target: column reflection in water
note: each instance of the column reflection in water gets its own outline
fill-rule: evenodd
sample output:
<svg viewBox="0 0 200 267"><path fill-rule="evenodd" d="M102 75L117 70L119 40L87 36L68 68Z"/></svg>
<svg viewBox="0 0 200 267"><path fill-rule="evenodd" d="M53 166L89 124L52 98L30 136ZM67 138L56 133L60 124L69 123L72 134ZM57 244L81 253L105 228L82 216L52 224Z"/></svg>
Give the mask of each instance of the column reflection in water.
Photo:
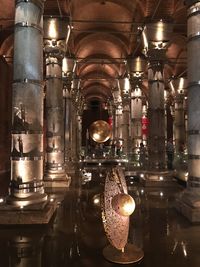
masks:
<svg viewBox="0 0 200 267"><path fill-rule="evenodd" d="M30 228L25 230L21 229L12 228L12 230L4 229L4 238L1 237L1 242L3 241L5 242L4 249L1 249L1 266L4 267L42 267L42 256L43 238L43 234L41 230L37 229Z"/></svg>

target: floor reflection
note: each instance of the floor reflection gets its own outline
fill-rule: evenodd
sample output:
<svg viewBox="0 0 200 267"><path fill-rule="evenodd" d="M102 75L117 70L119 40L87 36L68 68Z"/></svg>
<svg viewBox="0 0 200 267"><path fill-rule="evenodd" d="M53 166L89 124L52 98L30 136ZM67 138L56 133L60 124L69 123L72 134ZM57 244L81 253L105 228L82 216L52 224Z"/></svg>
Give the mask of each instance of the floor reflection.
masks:
<svg viewBox="0 0 200 267"><path fill-rule="evenodd" d="M35 226L11 227L0 227L0 249L1 253L0 266L5 267L63 267L67 266L82 267L107 267L116 265L105 260L102 255L102 250L108 243L104 231L101 219L100 196L104 189L104 181L106 173L105 169L99 168L91 171L91 178L85 181L81 172L78 168L69 191L55 193L53 197L59 197L59 206L55 215L49 225L44 227ZM129 193L135 200L136 204L136 209L130 218L129 241L144 250L144 258L138 263L130 265L138 265L142 267L170 267L185 266L200 267L200 261L199 252L200 244L200 225L192 225L181 215L177 213L173 206L175 195L185 188L179 185L175 188L167 188L163 189L155 188L144 188L135 180L131 178L127 178Z"/></svg>

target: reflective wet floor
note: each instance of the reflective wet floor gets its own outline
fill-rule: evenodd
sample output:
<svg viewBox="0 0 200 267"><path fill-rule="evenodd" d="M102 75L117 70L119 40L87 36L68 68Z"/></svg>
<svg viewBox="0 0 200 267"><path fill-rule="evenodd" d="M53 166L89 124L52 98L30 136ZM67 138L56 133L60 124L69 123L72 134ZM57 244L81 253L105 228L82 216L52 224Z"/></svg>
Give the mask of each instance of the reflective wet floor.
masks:
<svg viewBox="0 0 200 267"><path fill-rule="evenodd" d="M58 198L58 209L48 226L13 226L11 227L1 226L0 231L0 267L64 267L68 266L81 267L98 267L123 266L125 265L115 264L108 261L104 258L102 252L104 247L109 245L103 228L101 216L101 208L99 202L99 197L104 188L105 171L98 170L92 172L92 179L87 181L83 180L78 173L73 178L73 182L71 186L68 190L58 192L52 196ZM130 216L129 242L144 250L144 257L141 261L127 266L154 267L179 267L200 267L200 225L193 225L174 209L174 200L176 195L182 191L184 187L177 184L176 188L144 188L133 178L128 177L126 182L129 186L129 194L136 200L136 211Z"/></svg>

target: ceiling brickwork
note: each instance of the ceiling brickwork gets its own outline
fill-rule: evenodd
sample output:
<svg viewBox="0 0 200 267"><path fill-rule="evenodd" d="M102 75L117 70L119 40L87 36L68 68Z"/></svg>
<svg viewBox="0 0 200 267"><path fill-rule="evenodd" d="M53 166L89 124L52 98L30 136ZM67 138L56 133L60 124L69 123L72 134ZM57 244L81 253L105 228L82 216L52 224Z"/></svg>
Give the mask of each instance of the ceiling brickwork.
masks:
<svg viewBox="0 0 200 267"><path fill-rule="evenodd" d="M81 79L81 89L85 98L91 99L99 97L103 101L112 96L111 91L116 85L116 79L126 74L127 68L125 60L128 56L137 54L142 51L143 45L141 41L139 27L144 26L147 22L161 19L173 22L173 30L167 54L168 59L165 66L165 77L168 78L173 75L176 76L186 73L186 8L181 0L134 0L67 0L46 0L44 14L69 18L71 26L73 26L68 46L68 52L75 55L78 62L75 75ZM0 19L0 54L11 58L13 50L14 14L14 0L1 0Z"/></svg>

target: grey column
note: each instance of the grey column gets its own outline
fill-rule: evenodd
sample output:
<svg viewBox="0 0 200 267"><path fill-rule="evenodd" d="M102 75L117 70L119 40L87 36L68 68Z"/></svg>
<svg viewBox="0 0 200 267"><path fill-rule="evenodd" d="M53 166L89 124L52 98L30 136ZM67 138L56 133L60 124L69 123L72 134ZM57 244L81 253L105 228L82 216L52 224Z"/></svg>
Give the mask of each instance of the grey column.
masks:
<svg viewBox="0 0 200 267"><path fill-rule="evenodd" d="M64 124L65 122L64 131L64 140L65 162L66 162L70 161L71 155L70 156L71 151L70 144L70 126L71 112L70 103L71 105L71 100L70 93L67 86L65 86L64 91Z"/></svg>
<svg viewBox="0 0 200 267"><path fill-rule="evenodd" d="M43 186L43 53L42 49L43 7L43 0L28 1L16 0L15 21L14 50L14 70L13 85L12 108L12 137L11 160L11 173L10 196L7 201L19 206L24 206L43 201L47 199Z"/></svg>
<svg viewBox="0 0 200 267"><path fill-rule="evenodd" d="M149 94L149 107L148 111L149 123L148 149L149 155L149 170L164 170L166 166L165 151L165 121L164 98L164 86L163 73L163 69L162 65L158 62L150 62L148 70Z"/></svg>
<svg viewBox="0 0 200 267"><path fill-rule="evenodd" d="M122 130L123 148L123 152L127 157L130 151L129 146L130 148L129 135L130 117L130 99L124 99L123 102L122 120L122 125L121 123Z"/></svg>
<svg viewBox="0 0 200 267"><path fill-rule="evenodd" d="M187 48L188 54L188 169L189 173L188 178L188 188L194 192L200 194L200 118L200 107L199 103L200 95L200 42L200 35L199 31L200 19L200 1L185 1L188 6L188 44Z"/></svg>
<svg viewBox="0 0 200 267"><path fill-rule="evenodd" d="M64 157L64 123L63 100L63 92L62 69L62 60L64 56L65 50L65 39L67 35L67 25L66 21L56 18L46 18L44 22L44 45L46 61L46 103L47 125L47 141L46 156L47 154L46 165L45 180L51 179L64 179L67 177L65 172Z"/></svg>
<svg viewBox="0 0 200 267"><path fill-rule="evenodd" d="M82 117L79 113L77 116L77 157L80 158L82 145Z"/></svg>
<svg viewBox="0 0 200 267"><path fill-rule="evenodd" d="M71 143L71 151L72 161L76 162L77 160L77 122L78 124L77 120L76 109L74 105L74 103L72 103L71 108L72 108L71 117L71 141L70 139Z"/></svg>
<svg viewBox="0 0 200 267"><path fill-rule="evenodd" d="M116 139L118 140L120 139L121 141L122 137L122 107L119 103L116 108L116 118L115 116L116 120L115 118L116 124Z"/></svg>
<svg viewBox="0 0 200 267"><path fill-rule="evenodd" d="M175 103L175 108L174 113L175 111L174 118L174 130L175 144L175 148L176 152L179 152L181 144L185 144L185 134L186 136L185 127L185 120L184 101L184 95L182 94L177 94L175 97L174 101Z"/></svg>
<svg viewBox="0 0 200 267"><path fill-rule="evenodd" d="M139 148L140 143L142 140L142 96L141 89L138 87L136 87L134 91L131 94L131 133L132 147L132 151L136 154Z"/></svg>

